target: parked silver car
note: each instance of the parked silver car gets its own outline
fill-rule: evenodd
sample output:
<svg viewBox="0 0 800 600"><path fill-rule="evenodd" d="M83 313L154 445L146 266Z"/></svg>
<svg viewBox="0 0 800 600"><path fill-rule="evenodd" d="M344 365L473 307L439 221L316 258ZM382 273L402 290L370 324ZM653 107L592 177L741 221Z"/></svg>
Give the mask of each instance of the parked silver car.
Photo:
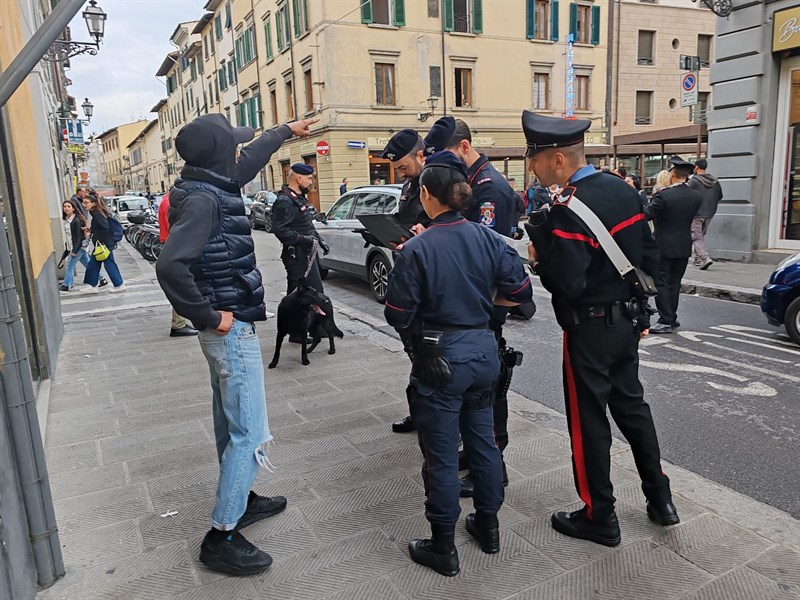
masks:
<svg viewBox="0 0 800 600"><path fill-rule="evenodd" d="M388 281L388 275L393 266L392 253L390 249L367 245L360 233L353 230L364 228L357 218L360 215L396 212L402 185L384 185L359 187L347 192L325 213L318 213L315 227L331 249L327 256L320 256L322 278L326 277L329 269L353 275L368 281L373 295L378 302L383 303L386 296Z"/></svg>

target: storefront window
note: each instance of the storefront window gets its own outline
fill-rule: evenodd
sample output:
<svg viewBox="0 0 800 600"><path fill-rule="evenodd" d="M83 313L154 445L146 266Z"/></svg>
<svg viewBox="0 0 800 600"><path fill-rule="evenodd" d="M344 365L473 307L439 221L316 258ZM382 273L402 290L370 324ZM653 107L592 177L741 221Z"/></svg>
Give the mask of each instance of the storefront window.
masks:
<svg viewBox="0 0 800 600"><path fill-rule="evenodd" d="M783 238L790 240L800 240L800 68L791 72L791 88L789 112L789 128L790 152L788 180L788 191L784 203L781 229Z"/></svg>

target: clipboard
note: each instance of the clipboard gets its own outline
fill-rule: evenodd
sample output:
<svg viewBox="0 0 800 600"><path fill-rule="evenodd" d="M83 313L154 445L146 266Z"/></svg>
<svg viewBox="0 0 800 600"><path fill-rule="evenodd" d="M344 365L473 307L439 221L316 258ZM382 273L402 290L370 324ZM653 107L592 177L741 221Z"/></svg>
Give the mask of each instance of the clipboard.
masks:
<svg viewBox="0 0 800 600"><path fill-rule="evenodd" d="M384 247L391 248L391 243L400 244L403 237L408 238L414 237L414 234L400 222L396 215L392 214L372 214L358 216L357 218L364 226L370 236L376 238Z"/></svg>

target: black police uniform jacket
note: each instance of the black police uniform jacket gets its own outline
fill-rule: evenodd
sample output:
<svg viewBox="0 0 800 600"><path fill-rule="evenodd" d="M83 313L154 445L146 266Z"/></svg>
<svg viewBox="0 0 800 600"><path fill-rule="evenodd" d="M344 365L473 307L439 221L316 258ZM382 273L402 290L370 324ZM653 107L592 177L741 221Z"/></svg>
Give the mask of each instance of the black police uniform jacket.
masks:
<svg viewBox="0 0 800 600"><path fill-rule="evenodd" d="M506 237L511 237L518 223L518 218L516 194L506 179L491 164L486 156L482 155L467 171L468 182L472 190L472 202L463 215L470 221L479 223Z"/></svg>
<svg viewBox="0 0 800 600"><path fill-rule="evenodd" d="M701 194L684 183L681 183L659 191L655 194L646 208L645 213L654 222L654 235L661 258L668 259L689 258L692 252L691 224L702 202Z"/></svg>
<svg viewBox="0 0 800 600"><path fill-rule="evenodd" d="M557 200L549 212L549 220L552 227L550 242L545 248L537 248L538 260L536 271L546 289L551 292L554 309L559 324L565 329L573 325L572 310L578 306L606 305L630 299L632 295L630 284L623 280L591 232L579 217ZM574 185L574 194L596 214L611 234L631 263L652 276L658 271L658 253L641 207L638 193L619 178L610 174L596 173L578 180Z"/></svg>
<svg viewBox="0 0 800 600"><path fill-rule="evenodd" d="M426 227L432 222L425 211L420 200L420 195L419 176L406 181L401 189L401 193L398 204L397 218L409 229L419 223Z"/></svg>
<svg viewBox="0 0 800 600"><path fill-rule="evenodd" d="M273 218L273 232L284 246L290 246L299 243L303 245L303 237L308 236L320 238L313 223L314 209L308 202L305 196L294 191L285 184L278 194L272 208Z"/></svg>

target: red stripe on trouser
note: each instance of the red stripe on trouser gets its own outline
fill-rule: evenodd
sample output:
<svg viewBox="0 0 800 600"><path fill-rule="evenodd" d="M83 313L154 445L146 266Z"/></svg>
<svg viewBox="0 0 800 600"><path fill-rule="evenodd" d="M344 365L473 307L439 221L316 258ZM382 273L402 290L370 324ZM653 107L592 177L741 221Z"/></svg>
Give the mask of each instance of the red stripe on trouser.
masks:
<svg viewBox="0 0 800 600"><path fill-rule="evenodd" d="M587 517L591 519L592 515L592 503L587 479L583 449L581 424L576 386L568 349L567 332L564 332L563 343L563 356L565 371L565 380L567 392L567 400L569 408L568 416L571 443L579 496L587 506Z"/></svg>

